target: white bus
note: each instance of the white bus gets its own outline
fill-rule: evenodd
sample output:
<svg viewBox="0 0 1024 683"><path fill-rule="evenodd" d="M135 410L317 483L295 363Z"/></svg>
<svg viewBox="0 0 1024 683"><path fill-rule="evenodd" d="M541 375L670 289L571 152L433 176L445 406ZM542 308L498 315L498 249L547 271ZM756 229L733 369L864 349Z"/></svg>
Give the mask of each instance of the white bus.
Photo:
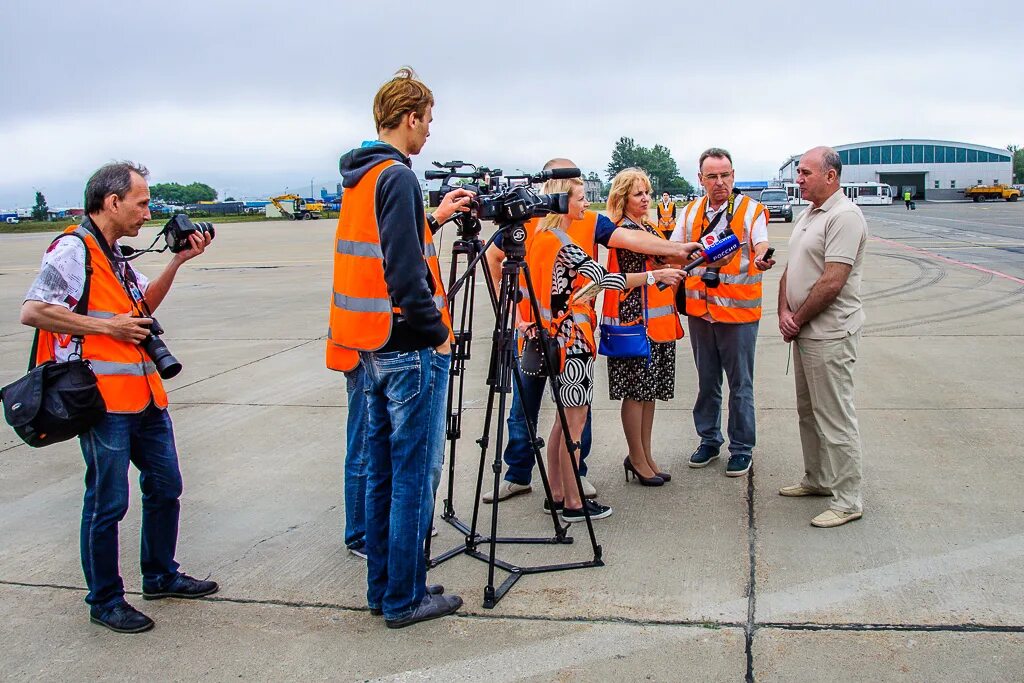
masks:
<svg viewBox="0 0 1024 683"><path fill-rule="evenodd" d="M844 193L855 203L859 205L891 205L893 201L892 190L891 185L875 182L859 182L857 183L842 183L841 186Z"/></svg>
<svg viewBox="0 0 1024 683"><path fill-rule="evenodd" d="M893 200L892 189L888 184L873 182L859 182L855 183L841 183L841 187L845 195L858 205L891 205ZM784 182L783 184L792 205L805 205L809 202L802 198L802 194L798 184L791 182Z"/></svg>

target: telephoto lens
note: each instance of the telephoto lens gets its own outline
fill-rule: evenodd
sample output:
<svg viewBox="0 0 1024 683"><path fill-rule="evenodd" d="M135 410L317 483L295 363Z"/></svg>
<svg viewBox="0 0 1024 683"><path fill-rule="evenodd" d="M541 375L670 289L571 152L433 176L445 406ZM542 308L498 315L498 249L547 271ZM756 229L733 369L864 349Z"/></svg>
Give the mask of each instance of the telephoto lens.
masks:
<svg viewBox="0 0 1024 683"><path fill-rule="evenodd" d="M158 337L165 332L154 317L150 328L151 334L139 344L154 363L161 378L168 379L175 377L182 369L182 365L171 353L164 342Z"/></svg>

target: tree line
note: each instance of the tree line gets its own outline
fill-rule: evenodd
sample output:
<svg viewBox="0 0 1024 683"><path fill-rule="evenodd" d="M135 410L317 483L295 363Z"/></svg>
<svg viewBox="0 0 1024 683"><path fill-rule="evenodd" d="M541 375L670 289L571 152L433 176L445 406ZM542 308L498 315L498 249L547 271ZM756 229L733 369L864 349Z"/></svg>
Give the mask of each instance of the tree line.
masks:
<svg viewBox="0 0 1024 683"><path fill-rule="evenodd" d="M623 136L615 144L611 159L606 169L609 180L625 168L635 167L644 170L650 178L655 194L666 192L686 195L694 192L693 186L685 179L680 176L678 166L669 148L657 143L649 148L637 144L633 138Z"/></svg>

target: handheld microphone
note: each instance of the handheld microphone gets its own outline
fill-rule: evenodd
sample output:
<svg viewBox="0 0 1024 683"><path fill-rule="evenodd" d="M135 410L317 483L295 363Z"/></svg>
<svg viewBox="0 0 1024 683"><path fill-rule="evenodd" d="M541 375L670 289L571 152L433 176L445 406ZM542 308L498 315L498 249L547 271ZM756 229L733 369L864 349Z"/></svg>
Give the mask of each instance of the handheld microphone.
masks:
<svg viewBox="0 0 1024 683"><path fill-rule="evenodd" d="M721 238L700 252L700 256L683 266L682 270L687 273L700 266L706 263L713 262L721 259L734 253L739 250L740 244L735 234L730 230ZM659 282L657 286L659 290L664 290L669 286Z"/></svg>
<svg viewBox="0 0 1024 683"><path fill-rule="evenodd" d="M740 247L739 241L735 234L730 231L726 236L701 251L700 256L682 267L683 270L688 273L697 267L707 263L717 261L738 251Z"/></svg>

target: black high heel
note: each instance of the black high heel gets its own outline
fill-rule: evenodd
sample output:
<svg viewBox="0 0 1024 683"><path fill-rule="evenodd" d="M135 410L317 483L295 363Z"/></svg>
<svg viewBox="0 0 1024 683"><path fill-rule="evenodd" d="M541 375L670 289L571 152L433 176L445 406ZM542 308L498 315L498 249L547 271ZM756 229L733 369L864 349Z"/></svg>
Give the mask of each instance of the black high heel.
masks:
<svg viewBox="0 0 1024 683"><path fill-rule="evenodd" d="M662 477L657 475L653 477L644 477L638 473L638 472L632 464L627 456L624 460L623 463L626 481L629 482L629 476L631 472L636 480L643 486L661 486L666 482Z"/></svg>
<svg viewBox="0 0 1024 683"><path fill-rule="evenodd" d="M671 481L672 477L669 473L661 472L657 472L657 476L663 479L663 481L667 483Z"/></svg>

